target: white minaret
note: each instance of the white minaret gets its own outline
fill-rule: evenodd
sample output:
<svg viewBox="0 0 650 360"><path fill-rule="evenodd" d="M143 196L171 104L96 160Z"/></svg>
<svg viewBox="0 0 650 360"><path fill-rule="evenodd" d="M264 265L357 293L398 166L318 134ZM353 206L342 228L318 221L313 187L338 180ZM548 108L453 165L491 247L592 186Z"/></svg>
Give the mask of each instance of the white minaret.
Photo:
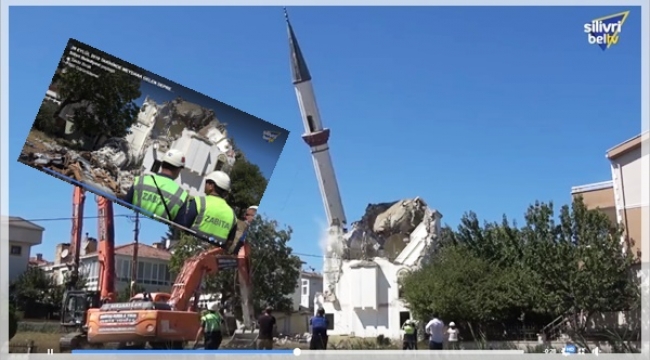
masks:
<svg viewBox="0 0 650 360"><path fill-rule="evenodd" d="M345 217L340 194L329 150L328 141L330 134L330 129L323 127L317 105L311 81L311 76L299 46L285 8L285 17L287 24L291 57L292 78L296 93L305 130L302 138L310 148L317 178L330 227L338 227L345 230L347 222Z"/></svg>

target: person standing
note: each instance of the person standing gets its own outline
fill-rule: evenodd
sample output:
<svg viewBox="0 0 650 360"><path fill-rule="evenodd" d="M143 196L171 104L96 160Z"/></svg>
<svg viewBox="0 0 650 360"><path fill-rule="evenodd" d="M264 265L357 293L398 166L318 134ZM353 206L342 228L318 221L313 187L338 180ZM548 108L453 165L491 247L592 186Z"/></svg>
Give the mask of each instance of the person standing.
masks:
<svg viewBox="0 0 650 360"><path fill-rule="evenodd" d="M458 344L459 338L459 332L454 322L453 321L449 323L449 327L447 330L449 348L452 350L458 350L459 348Z"/></svg>
<svg viewBox="0 0 650 360"><path fill-rule="evenodd" d="M223 338L221 328L224 321L219 311L219 304L215 302L208 305L208 309L201 318L201 326L198 331L196 337L195 344L197 344L202 334L204 339L204 349L209 350L218 350Z"/></svg>
<svg viewBox="0 0 650 360"><path fill-rule="evenodd" d="M413 320L409 319L404 324L402 328L404 332L403 339L403 350L417 350L417 331L415 323Z"/></svg>
<svg viewBox="0 0 650 360"><path fill-rule="evenodd" d="M276 320L272 313L272 308L267 307L259 318L258 321L259 329L259 333L257 343L257 350L272 350L274 345L273 338L276 331Z"/></svg>
<svg viewBox="0 0 650 360"><path fill-rule="evenodd" d="M437 314L434 314L432 320L428 322L424 329L429 336L429 350L443 350L444 334L444 322L438 318Z"/></svg>
<svg viewBox="0 0 650 360"><path fill-rule="evenodd" d="M312 329L312 334L310 342L310 350L326 350L327 348L328 339L327 330L329 325L323 308L319 308L315 316L310 319L310 325Z"/></svg>
<svg viewBox="0 0 650 360"><path fill-rule="evenodd" d="M183 222L185 209L189 195L179 184L175 182L185 165L185 157L181 151L175 149L171 149L165 153L162 159L160 172L156 174L144 175L135 177L133 185L128 191L124 198L124 200L135 207L148 213L175 222L182 226L188 225Z"/></svg>
<svg viewBox="0 0 650 360"><path fill-rule="evenodd" d="M205 196L193 199L188 202L185 223L191 224L190 228L195 231L197 235L207 238L213 239L221 246L228 246L234 241L237 229L237 225L234 211L228 204L225 199L231 187L230 177L224 172L220 171L216 171L209 174L205 177Z"/></svg>

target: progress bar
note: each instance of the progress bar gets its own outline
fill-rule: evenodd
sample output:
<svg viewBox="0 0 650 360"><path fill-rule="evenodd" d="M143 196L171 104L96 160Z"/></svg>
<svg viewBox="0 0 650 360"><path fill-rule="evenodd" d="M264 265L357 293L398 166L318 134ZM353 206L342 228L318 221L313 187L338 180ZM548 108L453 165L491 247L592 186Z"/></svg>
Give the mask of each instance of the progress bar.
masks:
<svg viewBox="0 0 650 360"><path fill-rule="evenodd" d="M323 355L327 354L346 355L399 355L420 356L443 355L502 355L525 354L525 350L415 350L326 350L304 350L297 348L295 349L259 350L237 350L233 349L213 350L73 350L71 354L81 354L108 355L112 354L129 355L152 355L163 354L167 355L174 354L192 355L190 354L203 355L207 354L216 355L292 355L296 356L307 355Z"/></svg>

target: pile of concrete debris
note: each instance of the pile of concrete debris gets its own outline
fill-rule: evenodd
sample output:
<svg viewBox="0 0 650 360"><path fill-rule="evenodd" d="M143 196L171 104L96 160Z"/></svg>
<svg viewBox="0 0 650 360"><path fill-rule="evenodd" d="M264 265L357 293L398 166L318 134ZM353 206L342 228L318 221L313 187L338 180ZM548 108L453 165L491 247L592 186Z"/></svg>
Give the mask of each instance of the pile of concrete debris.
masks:
<svg viewBox="0 0 650 360"><path fill-rule="evenodd" d="M19 158L20 162L36 168L46 168L71 178L108 193L112 193L119 197L127 192L134 179L134 172L120 169L115 163L115 158L120 153L108 146L95 151L77 151L71 150L57 144L43 142L36 145L27 141Z"/></svg>
<svg viewBox="0 0 650 360"><path fill-rule="evenodd" d="M408 243L410 234L423 220L426 214L427 204L417 196L416 198L397 201L387 203L369 204L360 221L352 223L351 228L345 236L350 253L348 258L353 259L372 258L378 256L385 257L392 260L397 257Z"/></svg>

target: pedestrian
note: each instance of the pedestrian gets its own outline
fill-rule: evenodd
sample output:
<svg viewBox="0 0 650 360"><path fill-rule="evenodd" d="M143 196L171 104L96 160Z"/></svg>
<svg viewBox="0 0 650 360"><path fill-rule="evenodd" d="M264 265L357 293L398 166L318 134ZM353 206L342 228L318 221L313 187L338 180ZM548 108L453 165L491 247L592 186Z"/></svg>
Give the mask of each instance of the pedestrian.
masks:
<svg viewBox="0 0 650 360"><path fill-rule="evenodd" d="M274 335L276 332L276 326L277 326L275 317L272 314L272 308L267 307L259 318L258 321L259 331L257 343L257 350L272 350L274 345L273 341Z"/></svg>
<svg viewBox="0 0 650 360"><path fill-rule="evenodd" d="M218 350L223 339L221 327L224 322L222 315L221 317L219 302L215 302L208 305L208 310L202 313L201 322L201 326L198 331L196 337L195 343L196 345L203 334L204 342L204 349L209 350Z"/></svg>
<svg viewBox="0 0 650 360"><path fill-rule="evenodd" d="M244 246L250 225L257 213L258 206L250 206L246 211L244 219L246 226L241 236L238 240L237 243L232 252L233 255L238 255L240 249Z"/></svg>
<svg viewBox="0 0 650 360"><path fill-rule="evenodd" d="M175 180L177 179L185 165L185 157L181 151L174 149L169 149L161 159L161 164L159 173L139 176L135 177L133 185L128 191L124 199L139 210L143 210L147 213L175 222L182 226L188 226L184 222L184 217L185 209L189 195Z"/></svg>
<svg viewBox="0 0 650 360"><path fill-rule="evenodd" d="M319 308L315 316L310 319L310 324L312 332L310 343L310 350L327 350L328 337L327 330L329 325L323 308Z"/></svg>
<svg viewBox="0 0 650 360"><path fill-rule="evenodd" d="M403 341L403 350L417 350L417 331L415 322L409 318L402 327L403 332L404 330Z"/></svg>
<svg viewBox="0 0 650 360"><path fill-rule="evenodd" d="M191 224L189 227L196 232L198 236L214 240L219 246L226 247L230 245L235 239L237 228L237 224L234 211L228 204L225 199L231 188L231 184L230 177L224 172L220 171L216 171L209 174L205 177L205 196L192 199L188 202L185 223Z"/></svg>
<svg viewBox="0 0 650 360"><path fill-rule="evenodd" d="M449 327L447 330L449 349L454 350L458 350L459 348L459 332L454 322L453 321L449 323Z"/></svg>
<svg viewBox="0 0 650 360"><path fill-rule="evenodd" d="M429 337L429 350L443 350L444 334L444 321L440 320L437 314L435 314L425 327L425 331Z"/></svg>

